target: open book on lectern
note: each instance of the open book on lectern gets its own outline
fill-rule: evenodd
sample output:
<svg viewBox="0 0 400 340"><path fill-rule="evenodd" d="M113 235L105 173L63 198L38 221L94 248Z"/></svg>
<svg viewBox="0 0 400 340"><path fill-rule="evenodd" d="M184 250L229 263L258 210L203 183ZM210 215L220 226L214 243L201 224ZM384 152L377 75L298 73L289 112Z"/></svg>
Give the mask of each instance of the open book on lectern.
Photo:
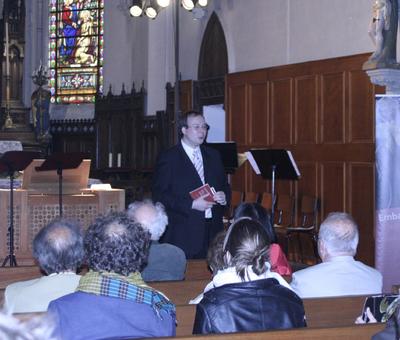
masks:
<svg viewBox="0 0 400 340"><path fill-rule="evenodd" d="M268 179L272 179L272 174L273 166L275 166L275 177L278 179L286 179L295 180L299 179L301 175L296 163L290 151L283 149L251 149L246 152L246 156L256 174L262 175L263 178Z"/></svg>

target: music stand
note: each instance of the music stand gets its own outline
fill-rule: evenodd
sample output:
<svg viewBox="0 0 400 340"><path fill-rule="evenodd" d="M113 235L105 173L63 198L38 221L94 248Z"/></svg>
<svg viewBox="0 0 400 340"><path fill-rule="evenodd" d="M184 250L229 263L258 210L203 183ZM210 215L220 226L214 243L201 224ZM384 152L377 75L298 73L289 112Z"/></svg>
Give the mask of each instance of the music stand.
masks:
<svg viewBox="0 0 400 340"><path fill-rule="evenodd" d="M206 145L210 147L219 151L224 168L226 173L229 174L234 174L235 171L238 167L238 158L236 142L214 142L212 143L207 143Z"/></svg>
<svg viewBox="0 0 400 340"><path fill-rule="evenodd" d="M246 154L247 158L256 174L260 174L265 179L271 180L272 207L271 216L271 222L274 226L274 213L276 197L275 190L275 179L298 180L300 177L300 173L293 157L290 151L282 149L250 149Z"/></svg>
<svg viewBox="0 0 400 340"><path fill-rule="evenodd" d="M82 163L83 159L88 158L88 156L86 153L78 152L74 152L70 153L55 153L51 155L45 160L41 166L35 168L36 171L49 171L56 170L59 180L59 193L58 191L59 199L59 215L61 218L63 213L62 208L62 178L63 170L70 169L74 169L78 167Z"/></svg>
<svg viewBox="0 0 400 340"><path fill-rule="evenodd" d="M6 265L7 261L10 261L10 267L16 267L17 265L16 258L14 252L14 211L13 207L14 177L14 172L23 170L31 163L34 158L38 158L41 154L37 152L25 151L7 151L0 159L0 172L7 172L10 179L10 194L9 211L9 215L10 221L8 230L9 236L9 253L4 260L2 264L2 268Z"/></svg>

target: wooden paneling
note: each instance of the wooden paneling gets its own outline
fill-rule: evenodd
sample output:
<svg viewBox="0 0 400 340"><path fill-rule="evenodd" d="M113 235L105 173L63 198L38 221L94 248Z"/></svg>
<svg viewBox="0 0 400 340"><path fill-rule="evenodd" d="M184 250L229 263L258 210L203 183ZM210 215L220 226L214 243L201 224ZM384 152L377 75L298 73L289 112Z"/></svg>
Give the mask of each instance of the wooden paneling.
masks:
<svg viewBox="0 0 400 340"><path fill-rule="evenodd" d="M370 85L368 76L365 71L359 70L349 71L349 82L348 86L349 90L349 120L348 124L349 128L349 141L355 143L374 143L374 94L373 92L374 88ZM360 100L363 96L370 100Z"/></svg>
<svg viewBox="0 0 400 340"><path fill-rule="evenodd" d="M262 82L249 84L249 96L250 128L249 138L251 143L255 144L264 145L268 143L268 117L269 119L268 110L268 83L266 81Z"/></svg>
<svg viewBox="0 0 400 340"><path fill-rule="evenodd" d="M344 142L344 113L345 105L344 101L345 97L344 88L344 72L321 75L321 93L322 129L322 143L340 143Z"/></svg>
<svg viewBox="0 0 400 340"><path fill-rule="evenodd" d="M349 196L349 211L353 216L359 225L362 232L360 235L360 240L358 252L359 254L363 254L363 259L367 259L368 262L373 263L374 259L374 252L371 251L369 241L374 233L374 225L370 222L375 220L375 209L373 200L369 199L366 200L365 197L375 197L375 184L374 180L375 176L375 168L374 164L368 163L359 163L351 162L349 165L349 181L350 185Z"/></svg>
<svg viewBox="0 0 400 340"><path fill-rule="evenodd" d="M246 104L246 88L244 84L236 85L229 88L229 101L230 113L228 117L228 124L229 130L235 137L235 141L239 144L245 144L246 140L246 122L248 121L245 108Z"/></svg>
<svg viewBox="0 0 400 340"><path fill-rule="evenodd" d="M185 81L181 81L180 84L180 108L182 112L186 112L190 110L192 110L193 106L192 104L193 90L193 81L191 80L187 80Z"/></svg>
<svg viewBox="0 0 400 340"><path fill-rule="evenodd" d="M271 82L271 140L272 144L290 144L292 135L292 123L291 119L292 107L292 79L281 79L279 80L275 80Z"/></svg>
<svg viewBox="0 0 400 340"><path fill-rule="evenodd" d="M345 173L344 162L325 162L321 164L321 185L322 189L321 206L321 210L324 217L331 212L336 211L345 211L345 182Z"/></svg>
<svg viewBox="0 0 400 340"><path fill-rule="evenodd" d="M373 265L374 243L374 211L375 207L374 186L375 139L374 132L374 95L383 89L372 85L362 69L362 65L369 55L358 55L303 63L230 74L226 78L226 102L228 139L236 141L241 152L253 147L282 148L291 150L302 174L301 178L298 182L277 181L276 193L296 195L297 208L299 199L302 194L316 195L321 201L321 207L318 218L319 223L332 211L345 211L352 214L360 226L360 243L357 256L363 261ZM232 178L232 186L235 190L248 191L269 191L270 183L255 174L246 164L240 168Z"/></svg>
<svg viewBox="0 0 400 340"><path fill-rule="evenodd" d="M295 120L294 124L295 134L295 144L313 144L317 143L317 135L318 113L317 109L318 105L318 91L317 76L305 76L295 78L295 91L294 95L295 99Z"/></svg>

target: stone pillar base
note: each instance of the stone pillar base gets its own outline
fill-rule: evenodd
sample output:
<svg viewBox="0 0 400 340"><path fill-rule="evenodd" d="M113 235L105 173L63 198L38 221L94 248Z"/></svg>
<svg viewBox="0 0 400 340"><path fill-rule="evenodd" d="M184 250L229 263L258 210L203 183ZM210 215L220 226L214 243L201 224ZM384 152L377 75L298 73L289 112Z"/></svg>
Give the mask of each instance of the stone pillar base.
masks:
<svg viewBox="0 0 400 340"><path fill-rule="evenodd" d="M371 69L366 71L370 79L373 84L381 86L385 86L386 90L386 94L400 94L400 69L387 68L385 69Z"/></svg>

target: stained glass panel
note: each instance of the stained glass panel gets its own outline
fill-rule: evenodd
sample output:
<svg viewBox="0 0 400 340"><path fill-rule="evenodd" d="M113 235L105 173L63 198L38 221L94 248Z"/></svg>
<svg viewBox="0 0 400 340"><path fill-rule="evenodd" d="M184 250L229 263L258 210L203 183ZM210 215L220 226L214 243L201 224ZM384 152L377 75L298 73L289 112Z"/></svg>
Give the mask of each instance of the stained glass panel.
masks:
<svg viewBox="0 0 400 340"><path fill-rule="evenodd" d="M103 92L103 79L102 75L103 59L103 20L104 0L50 0L50 13L49 24L50 40L49 45L50 87L52 103L86 103L94 102L96 94Z"/></svg>

